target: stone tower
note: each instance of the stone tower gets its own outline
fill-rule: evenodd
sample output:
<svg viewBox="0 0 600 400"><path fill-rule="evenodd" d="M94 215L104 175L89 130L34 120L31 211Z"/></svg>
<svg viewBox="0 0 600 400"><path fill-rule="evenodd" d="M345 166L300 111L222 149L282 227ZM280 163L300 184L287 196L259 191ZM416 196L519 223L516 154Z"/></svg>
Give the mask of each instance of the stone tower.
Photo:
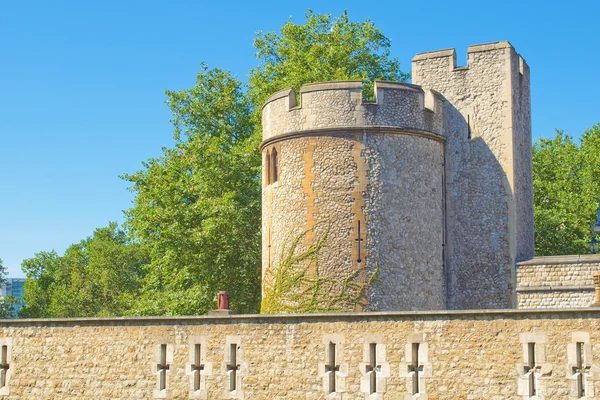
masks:
<svg viewBox="0 0 600 400"><path fill-rule="evenodd" d="M296 94L292 89L277 92L268 99L263 109L263 274L278 266L281 253L296 235L306 232L305 244L312 243L328 231L326 243L320 253L318 273L342 281L356 270L360 282L378 270L377 282L369 287L360 310L441 309L445 307L443 262L444 200L443 174L444 140L442 133L442 98L413 85L399 83L375 82L376 102L363 102L362 82L331 82L303 86L300 92L300 104L296 105Z"/></svg>
<svg viewBox="0 0 600 400"><path fill-rule="evenodd" d="M529 67L508 41L470 46L467 52L468 64L457 68L455 50L451 49L419 54L412 59L412 78L414 83L442 93L445 99L443 107L446 169L446 249L445 260L449 308L456 309L489 308L511 308L515 306L515 262L533 257L534 249L531 137L530 74Z"/></svg>
<svg viewBox="0 0 600 400"><path fill-rule="evenodd" d="M309 266L307 272L341 282L353 275L360 284L377 272L377 279L365 287L365 295L358 307L348 310L423 310L453 308L505 308L513 305L514 262L533 256L533 225L531 175L531 141L528 67L508 42L469 47L469 66L456 68L454 49L417 55L413 60L413 81L422 86L376 81L374 102L363 102L362 82L333 82L305 85L300 89L298 105L295 90L287 89L273 94L263 106L263 261L263 280L277 269L285 252L297 238L304 249L326 237L317 261Z"/></svg>

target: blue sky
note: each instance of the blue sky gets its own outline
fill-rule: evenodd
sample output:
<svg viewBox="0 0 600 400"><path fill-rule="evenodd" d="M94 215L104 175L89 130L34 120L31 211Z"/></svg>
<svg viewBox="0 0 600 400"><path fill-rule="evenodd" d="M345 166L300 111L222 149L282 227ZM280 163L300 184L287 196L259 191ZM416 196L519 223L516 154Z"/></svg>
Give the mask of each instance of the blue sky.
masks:
<svg viewBox="0 0 600 400"><path fill-rule="evenodd" d="M307 9L338 15L347 9L352 20L371 19L392 41L392 54L400 59L403 71L409 71L411 57L420 52L456 47L460 65L465 63L467 45L508 39L531 66L533 137L552 136L556 127L578 137L584 129L600 122L600 68L600 35L597 25L599 1L464 1L392 2L338 1L309 3L284 1L237 2L165 1L0 1L0 256L12 277L21 277L20 262L43 250L63 251L110 221L123 221L122 210L130 207L132 196L118 175L139 170L143 160L160 155L161 147L172 145L172 129L163 91L190 88L201 63L230 70L242 78L256 64L252 42L256 31L276 30L291 17L300 24Z"/></svg>

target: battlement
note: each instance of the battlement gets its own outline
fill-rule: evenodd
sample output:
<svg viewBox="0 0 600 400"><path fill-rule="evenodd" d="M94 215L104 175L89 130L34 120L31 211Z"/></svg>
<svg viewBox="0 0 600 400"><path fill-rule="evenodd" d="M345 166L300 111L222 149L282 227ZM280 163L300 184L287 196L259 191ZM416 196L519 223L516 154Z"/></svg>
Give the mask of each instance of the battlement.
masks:
<svg viewBox="0 0 600 400"><path fill-rule="evenodd" d="M420 53L414 56L412 60L413 66L413 81L420 81L419 74L421 69L431 69L435 68L442 69L453 72L467 71L477 65L489 63L489 58L483 57L478 57L478 53L487 53L494 52L505 53L508 51L511 57L518 58L519 70L520 74L529 73L529 68L524 60L515 50L511 43L507 41L501 42L494 42L474 45L470 45L467 50L467 64L463 66L457 66L456 53L455 48L444 49L435 51Z"/></svg>
<svg viewBox="0 0 600 400"><path fill-rule="evenodd" d="M268 98L263 107L263 140L283 134L300 131L364 127L392 127L418 131L423 131L440 135L442 131L442 121L441 108L442 96L432 90L424 91L420 86L398 82L376 81L374 87L375 101L365 101L363 94L363 83L359 81L336 81L308 84L301 87L298 105L296 92L292 87L275 93Z"/></svg>

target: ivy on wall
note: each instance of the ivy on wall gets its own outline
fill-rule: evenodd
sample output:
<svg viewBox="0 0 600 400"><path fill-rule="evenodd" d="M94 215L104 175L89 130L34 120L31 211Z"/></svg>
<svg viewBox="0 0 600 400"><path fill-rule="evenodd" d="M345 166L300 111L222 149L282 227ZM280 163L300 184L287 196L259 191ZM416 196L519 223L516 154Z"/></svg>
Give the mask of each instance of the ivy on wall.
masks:
<svg viewBox="0 0 600 400"><path fill-rule="evenodd" d="M321 275L319 268L319 253L326 245L329 229L322 235L316 238L311 245L301 246L310 230L305 231L293 239L288 247L283 249L278 266L266 271L264 281L264 293L261 305L261 314L299 313L340 312L354 310L365 299L368 287L377 279L379 267L365 280L360 277L362 269L354 270L341 279ZM311 266L315 267L313 273Z"/></svg>

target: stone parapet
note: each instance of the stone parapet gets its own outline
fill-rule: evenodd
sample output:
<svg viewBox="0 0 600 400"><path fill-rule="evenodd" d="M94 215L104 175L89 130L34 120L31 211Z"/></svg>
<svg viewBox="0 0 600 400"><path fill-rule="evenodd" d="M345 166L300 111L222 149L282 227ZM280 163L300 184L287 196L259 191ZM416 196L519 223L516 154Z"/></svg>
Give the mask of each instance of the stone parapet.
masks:
<svg viewBox="0 0 600 400"><path fill-rule="evenodd" d="M528 362L522 350L522 345L534 344L545 373L538 382L547 400L568 399L572 389L572 375L565 373L572 362L568 347L580 341L588 351L586 358L588 399L600 390L597 379L600 336L600 308L581 310L494 310L321 314L212 316L208 317L164 317L15 320L0 320L0 343L9 350L7 360L10 373L2 397L8 399L153 399L334 399L361 400L367 398L399 399L428 397L443 400L466 398L506 400L521 398L522 381L526 376L520 367ZM378 372L374 388L370 388L369 367L373 365ZM335 391L330 393L330 370L334 370ZM421 375L415 376L413 366L418 358ZM159 387L161 376L165 378L163 390ZM419 394L413 393L417 378Z"/></svg>
<svg viewBox="0 0 600 400"><path fill-rule="evenodd" d="M441 107L442 97L434 91L425 91L418 86L405 83L380 81L375 81L375 102L363 101L362 82L356 81L336 81L304 85L300 91L300 104L296 103L296 93L294 89L285 89L270 96L263 107L263 141L289 133L307 131L326 130L333 128L362 128L375 127L398 128L387 130L393 133L428 132L438 135L442 134L442 118Z"/></svg>

